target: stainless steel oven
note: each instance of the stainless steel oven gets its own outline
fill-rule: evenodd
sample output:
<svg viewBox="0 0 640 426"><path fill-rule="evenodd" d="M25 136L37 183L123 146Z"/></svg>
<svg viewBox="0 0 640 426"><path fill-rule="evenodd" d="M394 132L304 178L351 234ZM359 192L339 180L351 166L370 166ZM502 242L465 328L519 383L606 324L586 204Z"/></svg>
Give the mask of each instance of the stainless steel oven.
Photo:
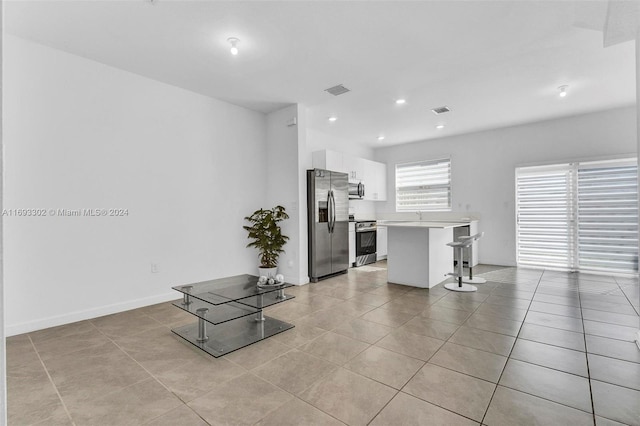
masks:
<svg viewBox="0 0 640 426"><path fill-rule="evenodd" d="M376 221L359 221L355 223L356 251L356 258L354 266L360 266L375 262L376 261L377 239L376 237L377 227Z"/></svg>

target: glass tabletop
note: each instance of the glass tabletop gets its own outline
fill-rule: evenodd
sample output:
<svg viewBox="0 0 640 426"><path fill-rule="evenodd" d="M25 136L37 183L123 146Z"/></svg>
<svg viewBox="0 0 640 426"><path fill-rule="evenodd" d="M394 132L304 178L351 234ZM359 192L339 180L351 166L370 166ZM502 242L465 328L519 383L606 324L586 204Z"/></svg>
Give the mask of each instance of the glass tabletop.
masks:
<svg viewBox="0 0 640 426"><path fill-rule="evenodd" d="M171 288L177 291L189 295L213 305L219 305L267 294L293 286L294 285L286 282L279 286L274 287L262 288L257 286L258 276L245 274L236 276L205 281L192 284L176 286ZM251 302L251 307L255 304Z"/></svg>

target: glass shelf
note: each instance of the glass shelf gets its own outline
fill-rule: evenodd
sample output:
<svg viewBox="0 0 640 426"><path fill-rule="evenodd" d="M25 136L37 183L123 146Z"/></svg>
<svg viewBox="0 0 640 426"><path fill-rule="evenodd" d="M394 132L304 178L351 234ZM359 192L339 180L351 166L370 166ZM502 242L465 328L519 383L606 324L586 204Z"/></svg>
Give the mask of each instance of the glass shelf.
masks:
<svg viewBox="0 0 640 426"><path fill-rule="evenodd" d="M182 300L176 301L171 304L190 313L214 325L220 324L246 316L259 313L259 310L246 305L233 302L226 303L226 304L213 307L208 302L204 302L197 299L192 298L190 305L184 305ZM197 310L201 308L207 308L208 310L204 316L197 313Z"/></svg>
<svg viewBox="0 0 640 426"><path fill-rule="evenodd" d="M198 342L198 324L191 324L171 330L176 334L202 350L217 358L241 348L265 339L294 327L293 325L270 317L265 317L265 321L256 321L253 317L241 318L237 320L224 323L215 327L215 329L208 331L209 340L205 342Z"/></svg>
<svg viewBox="0 0 640 426"><path fill-rule="evenodd" d="M231 277L205 281L188 285L182 285L171 288L184 294L188 294L192 297L197 298L213 305L219 305L234 301L259 295L275 292L293 286L293 284L285 283L281 286L276 288L258 288L257 284L258 280L257 276L245 274Z"/></svg>
<svg viewBox="0 0 640 426"><path fill-rule="evenodd" d="M175 290L183 294L183 300L174 301L173 305L192 314L198 318L198 322L171 330L176 334L214 357L218 357L294 327L294 325L263 315L263 308L295 298L284 293L284 289L294 286L286 282L276 287L257 287L258 277L251 275L240 275L231 277L172 287ZM203 308L207 309L206 313L197 312Z"/></svg>

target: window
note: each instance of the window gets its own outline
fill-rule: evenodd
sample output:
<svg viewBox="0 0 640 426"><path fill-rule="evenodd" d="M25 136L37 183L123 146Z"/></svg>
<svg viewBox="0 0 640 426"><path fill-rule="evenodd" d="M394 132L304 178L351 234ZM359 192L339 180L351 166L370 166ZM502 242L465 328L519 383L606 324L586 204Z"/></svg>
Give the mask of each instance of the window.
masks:
<svg viewBox="0 0 640 426"><path fill-rule="evenodd" d="M451 165L450 159L440 159L442 160L424 161L396 165L396 211L440 211L451 210Z"/></svg>
<svg viewBox="0 0 640 426"><path fill-rule="evenodd" d="M576 163L548 166L519 168L516 172L517 234L517 265L593 272L634 273L638 271L638 207L637 160L630 159L609 161Z"/></svg>

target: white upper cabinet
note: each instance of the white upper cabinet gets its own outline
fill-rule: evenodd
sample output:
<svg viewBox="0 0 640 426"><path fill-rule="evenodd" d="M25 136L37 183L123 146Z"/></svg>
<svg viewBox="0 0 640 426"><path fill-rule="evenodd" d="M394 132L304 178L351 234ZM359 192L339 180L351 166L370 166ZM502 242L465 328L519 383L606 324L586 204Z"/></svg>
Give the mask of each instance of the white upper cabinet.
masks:
<svg viewBox="0 0 640 426"><path fill-rule="evenodd" d="M358 183L362 182L365 186L365 200L380 201L384 201L387 199L386 180L386 164L373 161L357 157L344 153L328 150L322 150L313 152L312 156L314 168L318 168L346 173L348 174L349 183Z"/></svg>
<svg viewBox="0 0 640 426"><path fill-rule="evenodd" d="M386 201L387 197L387 166L385 163L373 162L374 175L373 180L374 191L373 195L373 200Z"/></svg>
<svg viewBox="0 0 640 426"><path fill-rule="evenodd" d="M384 201L387 199L386 181L386 164L368 160L364 160L364 177L363 181L365 185L365 200Z"/></svg>

